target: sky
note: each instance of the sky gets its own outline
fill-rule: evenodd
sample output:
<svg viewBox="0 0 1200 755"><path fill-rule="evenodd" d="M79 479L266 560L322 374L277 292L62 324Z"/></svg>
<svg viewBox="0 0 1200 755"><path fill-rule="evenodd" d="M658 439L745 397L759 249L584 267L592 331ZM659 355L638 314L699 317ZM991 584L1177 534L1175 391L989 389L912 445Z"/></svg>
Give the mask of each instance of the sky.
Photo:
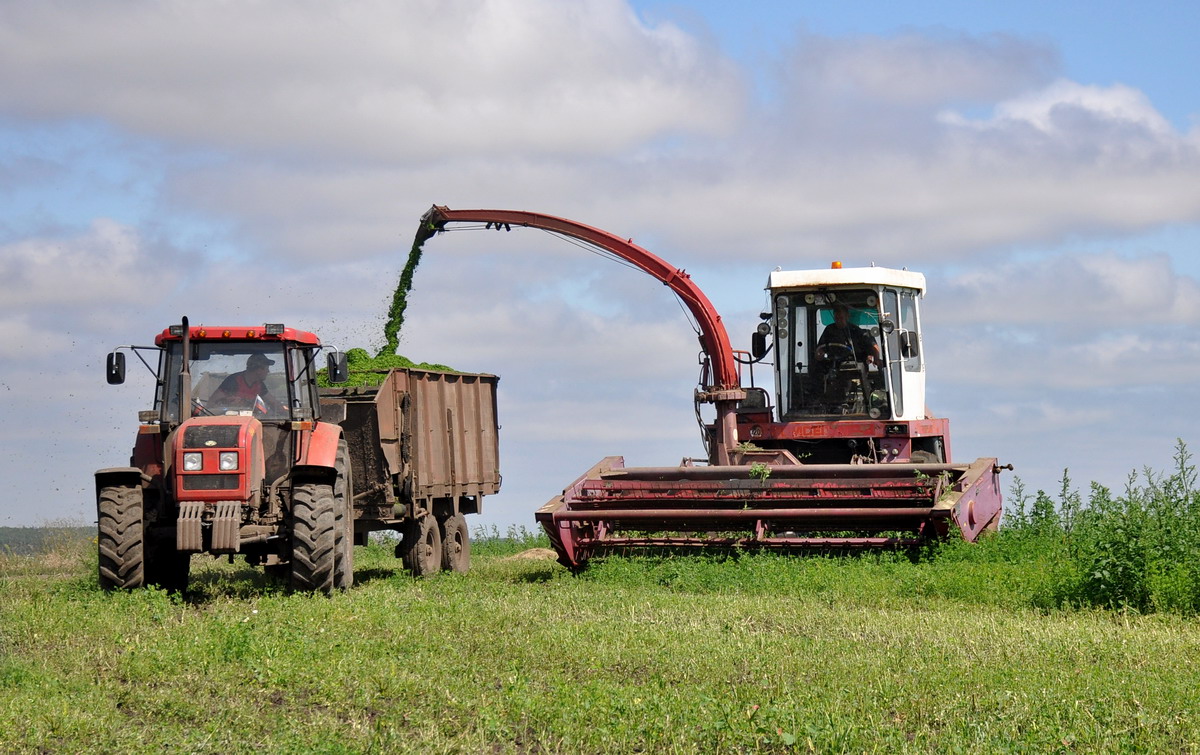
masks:
<svg viewBox="0 0 1200 755"><path fill-rule="evenodd" d="M104 356L117 345L144 344L183 315L205 324L288 323L343 349L381 347L387 307L421 215L430 206L532 210L570 218L629 238L692 275L720 311L736 347L748 348L770 270L878 264L924 272L929 289L922 303L929 408L950 420L955 460L997 456L1031 490L1057 491L1065 469L1076 489L1094 482L1121 491L1130 474L1168 470L1178 441L1197 446L1200 361L1200 50L1193 41L1200 5L1179 3L871 2L829 4L557 0L135 1L13 0L0 4L0 414L0 527L95 521L93 471L127 464L139 410L151 408L153 382L135 360L125 386L104 383ZM399 351L410 358L499 375L503 487L472 525L533 527L533 511L604 456L624 455L628 465L663 465L703 454L692 406L698 351L691 325L667 289L652 279L535 230L446 232L428 242L414 284Z"/></svg>

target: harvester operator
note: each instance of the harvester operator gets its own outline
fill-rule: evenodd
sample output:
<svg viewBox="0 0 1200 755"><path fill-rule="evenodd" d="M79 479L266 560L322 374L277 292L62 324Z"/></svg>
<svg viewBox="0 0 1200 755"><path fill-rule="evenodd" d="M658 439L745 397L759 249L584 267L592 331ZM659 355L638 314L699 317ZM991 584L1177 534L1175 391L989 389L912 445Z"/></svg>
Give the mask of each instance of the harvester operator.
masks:
<svg viewBox="0 0 1200 755"><path fill-rule="evenodd" d="M245 371L229 375L213 393L208 402L211 406L219 406L234 410L254 410L263 414L286 413L286 407L270 395L266 382L271 367L275 362L262 353L254 353L248 357Z"/></svg>
<svg viewBox="0 0 1200 755"><path fill-rule="evenodd" d="M861 361L871 364L877 364L881 359L881 352L878 344L868 331L849 322L849 309L844 303L838 303L833 307L834 321L826 327L819 339L816 354L817 358L822 360L851 358L856 362Z"/></svg>

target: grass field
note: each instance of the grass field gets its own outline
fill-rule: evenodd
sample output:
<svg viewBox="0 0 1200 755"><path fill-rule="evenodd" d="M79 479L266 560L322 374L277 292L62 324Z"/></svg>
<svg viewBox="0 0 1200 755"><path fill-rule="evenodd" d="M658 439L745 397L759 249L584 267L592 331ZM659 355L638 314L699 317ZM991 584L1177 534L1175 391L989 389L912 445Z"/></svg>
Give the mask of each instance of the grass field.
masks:
<svg viewBox="0 0 1200 755"><path fill-rule="evenodd" d="M90 543L64 542L42 556L0 556L0 752L607 752L1200 751L1200 709L1195 658L1200 657L1200 624L1184 615L1037 607L1053 593L1055 579L1044 565L1004 564L975 550L935 555L914 563L900 557L809 558L751 555L727 559L610 559L576 578L550 560L520 556L532 542L477 542L472 573L415 580L401 573L386 546L358 548L357 587L328 599L286 594L249 567L195 557L193 588L185 598L155 590L108 594L97 589Z"/></svg>
<svg viewBox="0 0 1200 755"><path fill-rule="evenodd" d="M575 577L538 552L545 542L522 531L476 539L472 572L415 581L400 570L387 544L356 548L356 587L329 598L287 593L245 564L194 557L192 585L185 596L150 589L106 594L97 587L94 542L62 527L35 554L0 546L0 752L566 752L1200 752L1200 498L1190 454L1181 442L1172 472L1133 477L1120 495L1093 484L1085 498L1065 474L1057 498L1013 487L1004 529L978 546L953 542L918 553L833 557L741 553L724 557L608 558Z"/></svg>

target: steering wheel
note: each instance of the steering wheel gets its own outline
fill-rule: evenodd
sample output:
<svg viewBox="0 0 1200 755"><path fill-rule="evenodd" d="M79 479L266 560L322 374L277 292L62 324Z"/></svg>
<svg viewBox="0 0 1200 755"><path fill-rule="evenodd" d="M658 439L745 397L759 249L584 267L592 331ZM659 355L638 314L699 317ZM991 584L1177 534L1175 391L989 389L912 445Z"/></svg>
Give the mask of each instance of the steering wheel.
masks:
<svg viewBox="0 0 1200 755"><path fill-rule="evenodd" d="M823 344L824 352L822 359L840 361L853 357L852 349L846 344L839 342L832 342Z"/></svg>

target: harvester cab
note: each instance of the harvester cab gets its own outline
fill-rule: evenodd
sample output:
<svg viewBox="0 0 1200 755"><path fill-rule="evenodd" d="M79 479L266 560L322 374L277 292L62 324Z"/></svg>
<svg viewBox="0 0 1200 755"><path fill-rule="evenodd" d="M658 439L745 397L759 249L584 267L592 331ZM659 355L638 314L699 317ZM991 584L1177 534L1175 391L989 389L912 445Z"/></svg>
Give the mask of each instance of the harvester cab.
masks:
<svg viewBox="0 0 1200 755"><path fill-rule="evenodd" d="M838 267L825 271L778 271L771 274L767 287L774 309L767 314L774 334L777 399L780 421L817 418L924 419L924 370L920 346L918 301L925 289L923 274L877 267L848 269Z"/></svg>
<svg viewBox="0 0 1200 755"><path fill-rule="evenodd" d="M920 300L925 291L925 278L921 273L878 267L844 268L837 262L828 270L772 271L766 284L771 308L763 314L752 352L758 362L770 355L775 381L774 407L763 407L764 398L753 396L739 408L739 440L770 448L784 449L806 463L928 463L949 461L948 421L928 416L925 404L925 372L920 325Z"/></svg>

